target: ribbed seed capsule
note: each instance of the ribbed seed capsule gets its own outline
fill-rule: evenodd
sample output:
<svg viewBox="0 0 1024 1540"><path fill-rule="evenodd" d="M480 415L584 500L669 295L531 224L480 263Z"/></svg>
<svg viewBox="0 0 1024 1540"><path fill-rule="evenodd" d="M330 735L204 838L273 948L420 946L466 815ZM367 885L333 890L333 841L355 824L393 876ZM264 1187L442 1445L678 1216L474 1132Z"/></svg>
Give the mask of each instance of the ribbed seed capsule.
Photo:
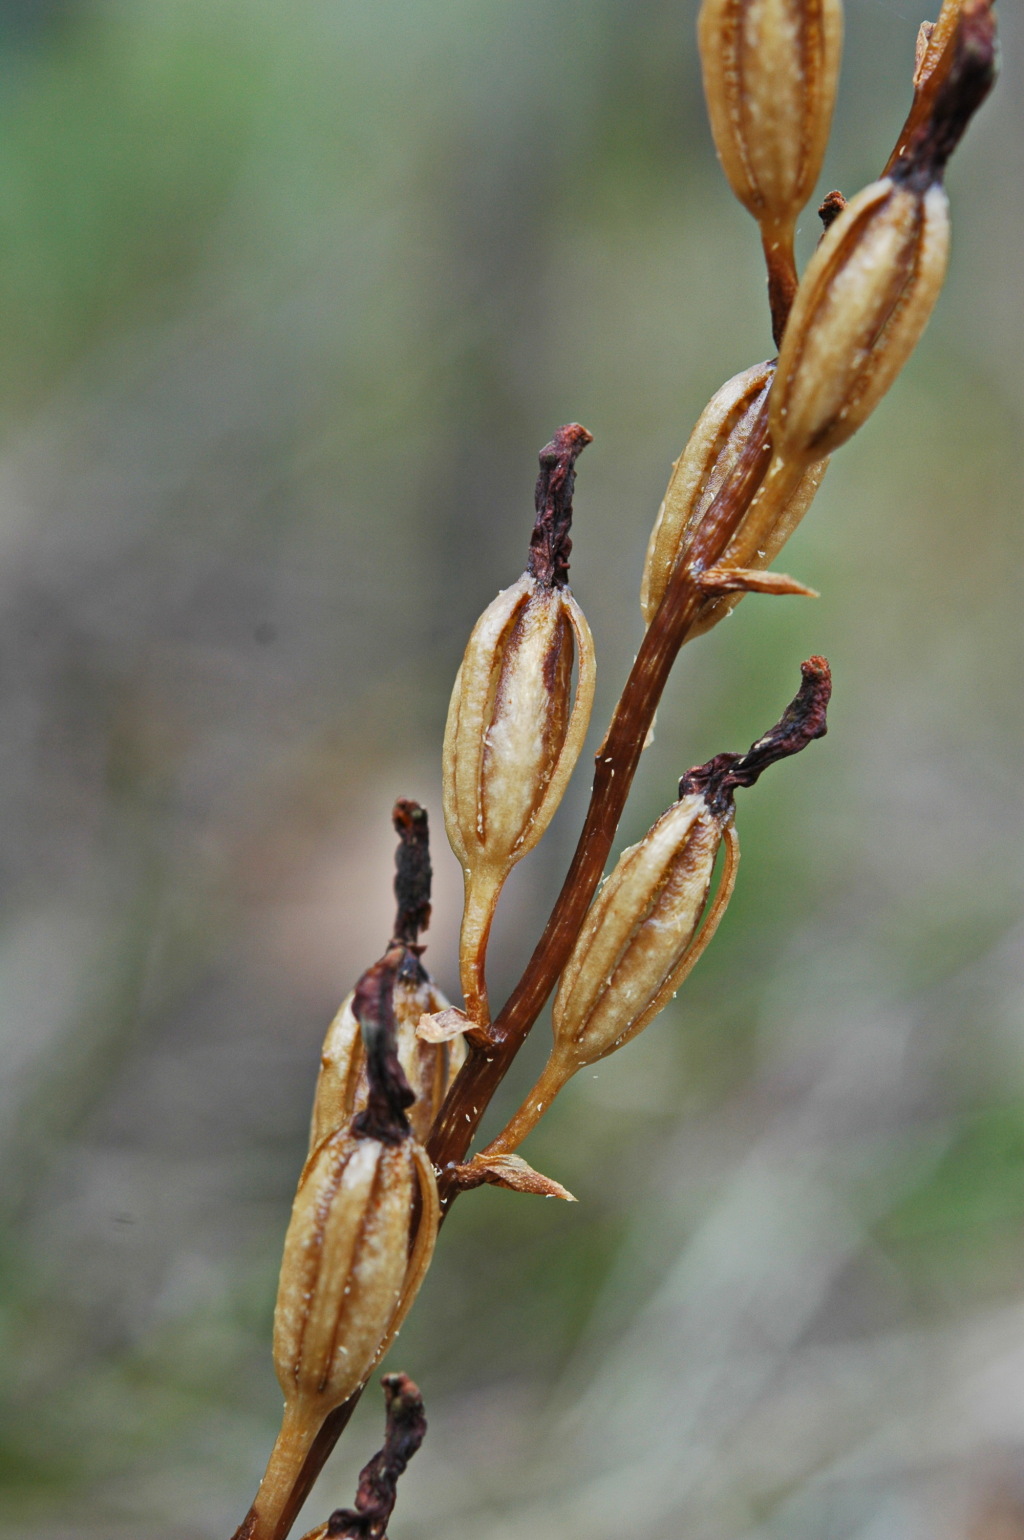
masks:
<svg viewBox="0 0 1024 1540"><path fill-rule="evenodd" d="M328 1415L361 1387L397 1333L429 1266L439 1223L439 1202L433 1166L411 1133L405 1110L413 1098L396 1057L392 991L405 949L397 944L358 981L351 1008L364 1033L369 1081L367 1103L347 1127L329 1135L310 1156L300 1178L285 1241L274 1321L273 1363L286 1400L281 1429L256 1498L242 1531L249 1540L269 1540L277 1534L303 1464Z"/></svg>
<svg viewBox="0 0 1024 1540"><path fill-rule="evenodd" d="M706 98L716 149L733 192L759 222L769 277L769 291L775 340L780 343L797 280L793 243L796 219L812 193L822 166L836 93L842 44L842 0L704 0L699 16L698 33Z"/></svg>
<svg viewBox="0 0 1024 1540"><path fill-rule="evenodd" d="M285 1243L274 1328L274 1363L286 1400L314 1401L323 1415L344 1401L364 1382L402 1321L429 1261L437 1225L437 1196L432 1169L421 1147L409 1137L394 1145L372 1138L357 1138L346 1128L327 1139L309 1161L297 1193ZM416 1199L424 1206L410 1255Z"/></svg>
<svg viewBox="0 0 1024 1540"><path fill-rule="evenodd" d="M832 452L859 428L895 379L925 327L945 275L949 241L949 209L941 183L945 167L972 117L992 86L995 73L995 23L989 0L965 0L960 6L947 8L936 58L928 47L918 65L918 88L914 105L887 175L861 192L830 225L799 286L782 344L771 402L770 426L774 448L781 461L800 464Z"/></svg>
<svg viewBox="0 0 1024 1540"><path fill-rule="evenodd" d="M840 0L704 0L699 14L698 33L707 105L716 148L733 193L756 218L785 223L793 221L811 196L822 166L836 93L842 45L843 16Z"/></svg>
<svg viewBox="0 0 1024 1540"><path fill-rule="evenodd" d="M625 851L591 906L561 980L553 1007L554 1058L571 1073L606 1056L638 1034L674 995L696 958L694 943L707 944L733 888L736 847L729 848L731 857L719 899L702 934L698 930L706 906L716 856L732 820L731 807L723 817L712 812L700 794L686 795L658 820L641 842Z"/></svg>
<svg viewBox="0 0 1024 1540"><path fill-rule="evenodd" d="M827 662L817 656L802 665L802 687L778 723L744 754L725 753L688 772L681 780L679 799L636 845L625 851L590 907L560 981L553 1006L553 1048L540 1077L503 1131L474 1161L477 1167L517 1149L574 1073L608 1055L637 1035L672 998L716 931L734 885L739 849L733 826L735 788L752 785L769 765L798 751L826 732L826 709L832 686ZM717 852L724 841L725 857L719 888L709 909L708 898Z"/></svg>
<svg viewBox="0 0 1024 1540"><path fill-rule="evenodd" d="M542 451L537 493L537 515L528 569L515 585L499 594L474 627L452 694L443 751L445 821L449 840L464 869L466 892L459 962L467 1011L474 1022L487 1019L484 956L496 899L511 867L538 843L559 803L585 738L594 691L593 643L585 619L566 585L575 459L590 437L583 428L570 424ZM574 661L578 670L575 697L571 688Z"/></svg>
<svg viewBox="0 0 1024 1540"><path fill-rule="evenodd" d="M722 386L706 407L674 469L649 542L641 587L641 606L646 624L650 623L679 560L686 561L698 528L759 425L761 411L775 376L775 361L767 361L742 372ZM770 565L809 507L823 477L828 462L818 463L803 471L794 484L770 481L770 494L764 485L718 564L719 569L762 570ZM694 637L710 629L739 602L742 592L710 601L689 634Z"/></svg>
<svg viewBox="0 0 1024 1540"><path fill-rule="evenodd" d="M771 429L774 448L782 459L806 462L828 455L856 432L892 384L919 339L929 317L945 276L949 242L948 202L942 186L935 182L923 192L913 185L886 178L867 187L849 203L827 231L800 284L783 341L771 403Z"/></svg>

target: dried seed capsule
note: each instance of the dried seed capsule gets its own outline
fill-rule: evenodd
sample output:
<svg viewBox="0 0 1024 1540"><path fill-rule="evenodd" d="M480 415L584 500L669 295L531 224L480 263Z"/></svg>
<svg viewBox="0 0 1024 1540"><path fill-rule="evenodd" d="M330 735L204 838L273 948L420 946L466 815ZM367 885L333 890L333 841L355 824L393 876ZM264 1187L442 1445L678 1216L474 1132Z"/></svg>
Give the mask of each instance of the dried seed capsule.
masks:
<svg viewBox="0 0 1024 1540"><path fill-rule="evenodd" d="M784 339L771 404L771 427L774 446L781 458L805 462L831 453L860 427L896 378L922 333L945 277L949 240L948 201L937 182L925 191L887 178L864 189L846 207L826 233L800 284Z"/></svg>
<svg viewBox="0 0 1024 1540"><path fill-rule="evenodd" d="M593 644L586 621L566 586L575 459L591 437L583 428L570 424L541 453L541 473L537 486L537 514L528 569L517 583L497 596L474 627L452 694L443 752L445 821L449 840L464 869L466 892L459 962L467 1011L476 1022L487 1019L483 966L488 934L498 895L511 867L538 843L561 799L585 738L594 690ZM575 699L571 688L574 659L578 670Z"/></svg>
<svg viewBox="0 0 1024 1540"><path fill-rule="evenodd" d="M369 1079L368 1103L348 1127L330 1135L307 1161L298 1187L285 1242L274 1322L274 1365L286 1400L282 1427L249 1519L251 1540L266 1540L273 1534L309 1450L328 1414L360 1388L395 1336L429 1266L439 1222L439 1202L433 1169L423 1149L412 1137L405 1109L413 1099L395 1055L392 995L404 949L397 945L359 980L351 1007L364 1032Z"/></svg>
<svg viewBox="0 0 1024 1540"><path fill-rule="evenodd" d="M416 1196L422 1195L430 1214L430 1193L436 1190L432 1170L422 1149L411 1137L392 1145L373 1138L356 1138L346 1129L328 1138L310 1160L297 1193L285 1245L274 1330L274 1362L286 1398L315 1401L323 1414L347 1399L366 1379L412 1298L433 1244L430 1221L418 1231L414 1266L410 1261L410 1242Z"/></svg>
<svg viewBox="0 0 1024 1540"><path fill-rule="evenodd" d="M698 33L707 106L716 148L734 194L757 219L791 223L811 196L822 166L836 93L842 44L843 17L840 0L704 0L699 14Z"/></svg>
<svg viewBox="0 0 1024 1540"><path fill-rule="evenodd" d="M695 959L695 943L709 940L731 891L735 870L735 848L710 925L700 936L699 927L706 905L717 852L731 824L731 809L722 817L711 811L700 794L684 796L658 820L641 842L625 851L591 906L559 985L552 1012L556 1059L570 1073L613 1052L640 1032L675 993Z"/></svg>
<svg viewBox="0 0 1024 1540"><path fill-rule="evenodd" d="M558 988L552 1012L554 1043L548 1064L513 1119L477 1160L478 1164L516 1149L564 1085L581 1067L598 1061L636 1036L672 998L712 937L732 892L739 852L732 821L735 788L752 785L767 766L802 749L810 741L824 735L831 682L826 660L814 657L802 665L802 687L779 722L744 754L721 754L681 778L679 800L656 823L641 842L624 852L587 913ZM719 889L709 910L707 903L716 855L724 840L726 857Z"/></svg>
<svg viewBox="0 0 1024 1540"><path fill-rule="evenodd" d="M411 1133L405 1110L414 1099L396 1058L393 1002L396 977L406 953L396 945L361 978L353 994L352 1011L364 1031L369 1089L365 1106L349 1126L328 1137L310 1157L300 1180L285 1243L275 1320L274 1359L285 1396L316 1403L323 1414L346 1399L362 1383L400 1323L426 1269L437 1229L438 1205L432 1167Z"/></svg>
<svg viewBox="0 0 1024 1540"><path fill-rule="evenodd" d="M842 44L842 0L704 0L699 16L698 33L707 106L717 152L734 194L759 222L767 265L775 342L780 343L797 280L793 244L796 219L810 197L821 169L835 100Z"/></svg>
<svg viewBox="0 0 1024 1540"><path fill-rule="evenodd" d="M646 624L650 624L677 562L686 560L697 530L726 480L733 472L752 433L758 431L763 406L775 376L775 361L767 361L740 373L721 387L703 412L681 457L676 463L649 542L641 589L641 606ZM806 512L822 480L827 461L803 470L799 477L784 484L770 473L718 565L718 570L734 569L761 570L770 564ZM710 601L689 635L699 635L711 628L739 602L742 592Z"/></svg>
<svg viewBox="0 0 1024 1540"><path fill-rule="evenodd" d="M830 225L800 284L780 352L776 382L771 397L771 432L775 451L783 461L803 463L831 452L855 433L895 379L924 329L944 278L949 244L948 204L941 183L945 165L995 77L995 22L986 3L962 9L958 28L922 87L920 119L911 111L912 129L885 177L862 191Z"/></svg>

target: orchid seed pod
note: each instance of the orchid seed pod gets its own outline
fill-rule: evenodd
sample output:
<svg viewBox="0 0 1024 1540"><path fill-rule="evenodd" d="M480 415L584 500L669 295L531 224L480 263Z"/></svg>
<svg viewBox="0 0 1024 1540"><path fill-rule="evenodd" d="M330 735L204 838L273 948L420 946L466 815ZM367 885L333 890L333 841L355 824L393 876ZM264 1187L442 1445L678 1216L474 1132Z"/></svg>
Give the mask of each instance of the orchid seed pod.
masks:
<svg viewBox="0 0 1024 1540"><path fill-rule="evenodd" d="M486 609L470 637L450 703L443 752L445 822L450 843L464 870L465 902L460 945L460 970L468 1015L479 1024L488 1020L483 961L497 897L511 867L538 843L557 808L582 747L589 720L595 681L593 645L588 625L567 586L575 459L591 438L584 428L569 424L541 453L536 497L537 511L527 572ZM574 662L577 670L575 697L571 686Z"/></svg>
<svg viewBox="0 0 1024 1540"><path fill-rule="evenodd" d="M945 274L949 242L948 202L940 181L947 161L994 79L994 24L987 7L982 18L987 27L972 26L960 39L959 53L933 95L928 113L885 178L864 189L843 210L827 230L798 288L781 349L770 417L773 446L780 460L805 464L832 452L862 425L904 365L927 323Z"/></svg>
<svg viewBox="0 0 1024 1540"><path fill-rule="evenodd" d="M296 1197L285 1246L275 1322L274 1359L285 1397L311 1402L324 1414L345 1400L364 1382L413 1299L429 1260L436 1223L436 1182L423 1148L410 1137L396 1144L352 1134L346 1128L327 1138L308 1163ZM427 1223L418 1227L412 1258L409 1251L416 1200L424 1201Z"/></svg>
<svg viewBox="0 0 1024 1540"><path fill-rule="evenodd" d="M429 925L431 880L428 814L418 803L401 798L393 809L392 820L399 839L396 861L395 891L397 907L393 942L404 949L394 977L393 1004L398 1062L416 1098L408 1112L413 1135L424 1143L454 1076L465 1060L466 1048L462 1038L440 1044L426 1041L416 1034L422 1015L440 1013L451 1006L422 964L419 934ZM321 1067L314 1098L309 1145L310 1156L329 1135L348 1125L354 1114L366 1105L369 1087L361 1030L353 1009L354 992L350 992L328 1028L321 1054Z"/></svg>
<svg viewBox="0 0 1024 1540"><path fill-rule="evenodd" d="M698 36L707 105L716 149L733 193L756 219L791 224L810 198L822 167L836 94L842 46L843 20L841 0L704 0L699 13Z"/></svg>
<svg viewBox="0 0 1024 1540"><path fill-rule="evenodd" d="M823 162L836 95L842 46L843 19L841 0L704 0L699 14L698 33L705 93L715 146L732 191L759 223L769 272L774 330L779 343L796 283L793 237L798 215L811 196Z"/></svg>
<svg viewBox="0 0 1024 1540"><path fill-rule="evenodd" d="M673 997L711 939L732 894L738 860L733 801L736 788L752 785L769 765L796 753L824 734L832 681L826 660L814 656L802 665L802 686L779 722L744 754L725 753L688 772L680 781L679 800L656 822L641 842L625 851L590 906L558 986L552 1013L554 1045L542 1074L508 1125L477 1159L482 1161L517 1148L571 1077L582 1068L599 1061L638 1035ZM711 906L707 907L716 855L724 842L726 856L719 887Z"/></svg>
<svg viewBox="0 0 1024 1540"><path fill-rule="evenodd" d="M649 626L677 563L686 560L696 532L728 477L732 474L751 435L758 431L763 407L775 376L775 361L766 361L740 373L720 388L705 409L673 471L649 541L641 588L641 609ZM826 460L801 469L800 475L785 482L767 478L718 565L718 572L739 568L751 572L768 567L810 506L828 465ZM701 635L729 613L743 595L740 591L708 603L689 635ZM799 584L778 591L800 592Z"/></svg>
<svg viewBox="0 0 1024 1540"><path fill-rule="evenodd" d="M949 241L948 202L938 182L923 191L887 177L865 189L845 207L824 237L798 289L779 360L777 381L771 404L772 439L780 458L800 462L830 454L862 425L894 381L923 332L945 276Z"/></svg>
<svg viewBox="0 0 1024 1540"><path fill-rule="evenodd" d="M439 1203L433 1166L412 1133L405 1112L414 1097L398 1065L394 1042L393 988L404 950L397 945L363 975L354 993L352 1010L364 1033L369 1080L367 1104L348 1127L331 1134L308 1159L300 1180L285 1241L274 1322L274 1366L286 1400L282 1427L250 1516L256 1518L251 1540L269 1538L296 1476L327 1415L361 1388L397 1333L428 1269L439 1222Z"/></svg>
<svg viewBox="0 0 1024 1540"><path fill-rule="evenodd" d="M732 827L732 809L716 815L699 793L685 795L659 819L640 842L626 850L592 904L560 982L553 1007L554 1057L571 1073L606 1056L638 1034L675 993L717 925L734 885L738 849L733 838L717 901L705 926L701 927L718 850Z"/></svg>

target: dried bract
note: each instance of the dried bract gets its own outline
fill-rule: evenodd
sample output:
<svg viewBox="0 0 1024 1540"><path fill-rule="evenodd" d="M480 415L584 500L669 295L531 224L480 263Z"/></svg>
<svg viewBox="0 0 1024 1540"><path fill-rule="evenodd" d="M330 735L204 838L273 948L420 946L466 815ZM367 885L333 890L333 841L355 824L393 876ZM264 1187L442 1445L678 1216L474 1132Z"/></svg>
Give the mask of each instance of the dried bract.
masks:
<svg viewBox="0 0 1024 1540"><path fill-rule="evenodd" d="M450 843L464 869L466 893L459 962L467 1011L475 1021L486 1021L487 1007L482 965L496 900L511 867L538 843L558 806L584 740L592 704L595 675L590 629L566 585L575 459L591 437L577 425L569 425L541 453L541 473L537 486L537 515L527 572L493 601L474 628L457 677L449 709L443 755L445 821ZM575 696L572 687L574 661L578 670Z"/></svg>
<svg viewBox="0 0 1024 1540"><path fill-rule="evenodd" d="M468 1190L486 1184L525 1194L558 1198L564 1201L577 1202L574 1196L561 1184L537 1171L519 1156L512 1154L479 1154L469 1162L456 1167L455 1172L460 1190Z"/></svg>

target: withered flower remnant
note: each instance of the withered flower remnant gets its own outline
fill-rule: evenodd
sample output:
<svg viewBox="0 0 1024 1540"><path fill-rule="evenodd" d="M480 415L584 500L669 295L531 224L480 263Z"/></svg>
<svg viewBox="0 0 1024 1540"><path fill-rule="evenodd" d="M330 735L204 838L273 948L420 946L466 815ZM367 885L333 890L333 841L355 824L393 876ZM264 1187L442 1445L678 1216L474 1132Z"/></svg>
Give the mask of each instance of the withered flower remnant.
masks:
<svg viewBox="0 0 1024 1540"><path fill-rule="evenodd" d="M429 924L431 877L427 812L414 801L399 799L391 815L399 840L396 861L395 891L397 904L393 944L403 950L395 971L392 1002L398 1061L415 1097L408 1113L413 1135L424 1143L455 1074L465 1058L465 1045L460 1037L449 1042L428 1042L416 1032L423 1014L439 1014L451 1006L422 964L419 934ZM309 1146L310 1155L329 1136L347 1125L355 1113L366 1105L369 1087L361 1029L353 1008L354 992L349 993L327 1030L321 1054L321 1067L314 1097Z"/></svg>
<svg viewBox="0 0 1024 1540"><path fill-rule="evenodd" d="M417 1386L406 1374L395 1374L382 1377L386 1400L386 1428L384 1445L360 1473L355 1508L334 1510L322 1533L331 1540L386 1540L385 1532L395 1504L397 1482L420 1447L427 1430L422 1396Z"/></svg>
<svg viewBox="0 0 1024 1540"><path fill-rule="evenodd" d="M914 76L914 94L911 108L883 174L887 175L907 156L922 133L927 134L938 94L946 88L950 79L971 69L971 56L981 61L983 69L990 72L995 48L996 30L993 0L944 0L936 23L922 22L918 35ZM976 110L977 102L968 111Z"/></svg>
<svg viewBox="0 0 1024 1540"><path fill-rule="evenodd" d="M537 514L526 572L487 607L472 632L451 696L443 750L444 808L448 838L464 872L465 901L460 944L460 971L467 1013L478 1024L489 1019L483 963L497 898L512 866L537 845L558 806L581 749L589 722L595 679L593 644L587 622L567 586L575 460L591 437L579 424L561 428L541 453L536 495ZM575 693L572 684L574 661L578 672Z"/></svg>

